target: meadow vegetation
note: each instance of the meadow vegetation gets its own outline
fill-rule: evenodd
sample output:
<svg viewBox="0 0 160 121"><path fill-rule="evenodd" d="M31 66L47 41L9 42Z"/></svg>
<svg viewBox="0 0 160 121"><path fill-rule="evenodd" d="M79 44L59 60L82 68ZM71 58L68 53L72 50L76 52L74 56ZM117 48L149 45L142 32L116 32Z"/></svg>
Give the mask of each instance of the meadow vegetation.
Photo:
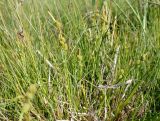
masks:
<svg viewBox="0 0 160 121"><path fill-rule="evenodd" d="M5 121L52 121L56 120L85 121L113 121L158 120L160 108L160 4L159 0L0 0L0 120Z"/></svg>

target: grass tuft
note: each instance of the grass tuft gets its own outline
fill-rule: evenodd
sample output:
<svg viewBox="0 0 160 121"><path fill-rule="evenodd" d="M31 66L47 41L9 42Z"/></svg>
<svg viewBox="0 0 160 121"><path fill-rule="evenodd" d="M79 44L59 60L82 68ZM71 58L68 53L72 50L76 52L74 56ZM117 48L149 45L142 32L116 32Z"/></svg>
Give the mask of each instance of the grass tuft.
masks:
<svg viewBox="0 0 160 121"><path fill-rule="evenodd" d="M65 120L76 121L80 120L89 121L96 121L153 120L158 120L159 114L160 98L159 94L160 82L160 10L160 4L158 0L136 0L132 1L126 0L114 0L110 1L104 0L43 0L1 0L0 3L0 90L0 120L4 121L11 120L20 121L24 120L29 121L34 120L47 121L58 120L60 121Z"/></svg>

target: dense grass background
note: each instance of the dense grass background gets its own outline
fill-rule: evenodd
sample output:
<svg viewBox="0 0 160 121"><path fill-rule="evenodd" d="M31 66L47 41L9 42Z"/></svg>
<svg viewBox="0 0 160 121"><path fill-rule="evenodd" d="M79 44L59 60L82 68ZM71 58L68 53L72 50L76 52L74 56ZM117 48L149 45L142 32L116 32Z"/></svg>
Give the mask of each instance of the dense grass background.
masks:
<svg viewBox="0 0 160 121"><path fill-rule="evenodd" d="M160 54L160 2L155 0L113 0L111 1L99 0L15 0L1 0L0 3L0 93L0 120L13 120L18 121L24 120L28 121L33 120L45 121L60 120L81 120L94 121L105 120L110 121L115 120L119 121L130 120L158 120L160 108Z"/></svg>

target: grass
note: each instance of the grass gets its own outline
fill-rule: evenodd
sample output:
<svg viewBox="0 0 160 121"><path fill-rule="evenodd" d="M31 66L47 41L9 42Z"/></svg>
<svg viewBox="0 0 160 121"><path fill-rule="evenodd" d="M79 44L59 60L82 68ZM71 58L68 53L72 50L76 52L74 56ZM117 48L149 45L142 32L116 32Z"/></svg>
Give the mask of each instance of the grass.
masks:
<svg viewBox="0 0 160 121"><path fill-rule="evenodd" d="M1 0L0 3L0 90L0 120L5 121L13 120L14 121L20 121L24 120L28 121L35 120L43 121L62 120L106 121L151 120L158 120L159 116L160 96L159 97L160 79L160 5L159 0L136 0L132 1L128 0L115 0L111 1L99 0L80 0L26 0Z"/></svg>

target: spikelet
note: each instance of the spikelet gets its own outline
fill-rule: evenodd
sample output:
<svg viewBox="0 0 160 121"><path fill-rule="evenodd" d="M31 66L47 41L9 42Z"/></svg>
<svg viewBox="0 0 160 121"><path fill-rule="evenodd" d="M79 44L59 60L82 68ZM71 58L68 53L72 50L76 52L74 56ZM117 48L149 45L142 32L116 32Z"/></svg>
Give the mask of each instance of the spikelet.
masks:
<svg viewBox="0 0 160 121"><path fill-rule="evenodd" d="M106 3L107 2L103 2L102 11L102 16L101 14L102 18L102 32L105 32L107 27L106 25L107 19L107 13L106 6L107 8Z"/></svg>
<svg viewBox="0 0 160 121"><path fill-rule="evenodd" d="M55 19L52 14L48 11L48 13L51 17L53 21L55 24L55 26L58 32L58 39L60 44L62 48L66 51L68 50L68 46L64 37L63 34L62 27L63 29L62 23Z"/></svg>
<svg viewBox="0 0 160 121"><path fill-rule="evenodd" d="M22 108L22 112L25 114L26 113L30 110L31 106L31 103L27 102L29 103L24 103Z"/></svg>
<svg viewBox="0 0 160 121"><path fill-rule="evenodd" d="M107 22L108 17L107 14L107 4L105 0L102 7L102 16L105 22L106 20Z"/></svg>
<svg viewBox="0 0 160 121"><path fill-rule="evenodd" d="M59 32L61 32L62 28L62 24L54 18L52 14L48 11L48 13L51 17L53 21L55 24L55 25Z"/></svg>
<svg viewBox="0 0 160 121"><path fill-rule="evenodd" d="M79 62L82 61L83 58L81 53L80 49L78 49L77 56Z"/></svg>
<svg viewBox="0 0 160 121"><path fill-rule="evenodd" d="M25 120L29 121L30 120L30 116L29 112L31 109L32 105L31 101L33 98L37 90L37 88L36 84L31 84L28 89L25 95L25 99L22 106L22 111L19 118L19 121Z"/></svg>
<svg viewBox="0 0 160 121"><path fill-rule="evenodd" d="M81 53L80 49L78 49L77 56L78 61L80 66L82 67L83 66L82 61L83 58Z"/></svg>
<svg viewBox="0 0 160 121"><path fill-rule="evenodd" d="M67 51L68 50L68 46L65 39L60 32L58 39L59 37L59 42L62 48Z"/></svg>
<svg viewBox="0 0 160 121"><path fill-rule="evenodd" d="M35 84L31 84L29 87L27 92L26 93L26 98L30 100L32 100L37 90L36 85Z"/></svg>

